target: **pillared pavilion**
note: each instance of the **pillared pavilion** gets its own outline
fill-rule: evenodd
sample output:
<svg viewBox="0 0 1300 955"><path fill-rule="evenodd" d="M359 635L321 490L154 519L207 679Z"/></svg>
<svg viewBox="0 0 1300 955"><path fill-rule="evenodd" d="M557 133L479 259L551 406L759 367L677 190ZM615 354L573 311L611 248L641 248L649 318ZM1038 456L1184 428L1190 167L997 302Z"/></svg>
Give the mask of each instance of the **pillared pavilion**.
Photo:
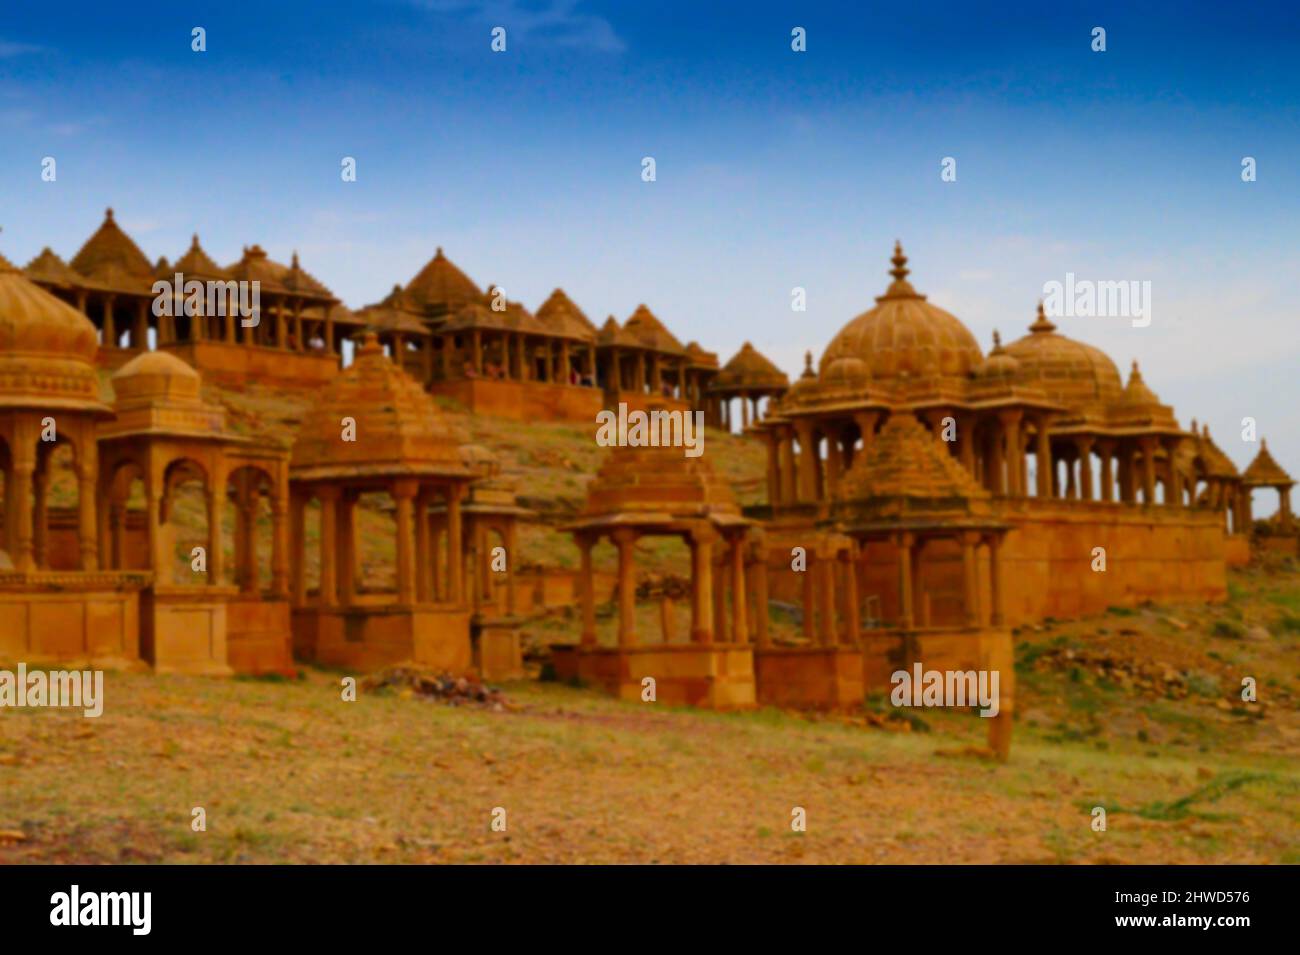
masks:
<svg viewBox="0 0 1300 955"><path fill-rule="evenodd" d="M717 477L705 457L687 458L678 447L613 447L590 485L584 509L571 527L581 554L580 588L581 634L577 647L554 648L554 665L560 677L588 681L623 699L642 699L646 677L654 679L656 699L664 702L726 708L753 706L755 699L751 626L755 627L760 644L766 640L767 600L761 584L754 588L746 568L755 565L751 523L742 516L729 486ZM636 616L635 546L639 538L666 535L683 540L690 552L690 633L678 640L670 598L661 615L662 629L657 641L639 634ZM617 629L612 646L597 640L592 549L603 538L608 538L618 550Z"/></svg>
<svg viewBox="0 0 1300 955"><path fill-rule="evenodd" d="M290 462L291 557L295 655L329 665L366 668L407 661L458 672L471 668L470 613L465 589L462 502L476 475L463 454L464 438L421 385L386 356L374 332L366 332L357 347L355 359L321 394L301 424ZM395 505L395 590L367 589L358 568L357 501L366 493L388 494ZM309 588L305 569L308 562L307 509L313 502L319 510L317 586ZM429 512L436 501L443 503L446 527L446 553L440 556L434 549Z"/></svg>

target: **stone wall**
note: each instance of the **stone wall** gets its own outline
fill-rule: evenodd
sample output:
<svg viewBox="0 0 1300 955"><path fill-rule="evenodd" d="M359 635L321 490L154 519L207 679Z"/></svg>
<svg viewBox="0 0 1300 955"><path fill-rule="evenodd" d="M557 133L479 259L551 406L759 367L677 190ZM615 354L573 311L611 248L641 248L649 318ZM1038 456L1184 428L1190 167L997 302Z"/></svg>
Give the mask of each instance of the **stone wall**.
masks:
<svg viewBox="0 0 1300 955"><path fill-rule="evenodd" d="M469 411L521 421L567 421L591 423L594 432L597 414L604 406L602 391L595 388L546 382L498 380L478 378L436 382L429 387L434 395L452 398Z"/></svg>

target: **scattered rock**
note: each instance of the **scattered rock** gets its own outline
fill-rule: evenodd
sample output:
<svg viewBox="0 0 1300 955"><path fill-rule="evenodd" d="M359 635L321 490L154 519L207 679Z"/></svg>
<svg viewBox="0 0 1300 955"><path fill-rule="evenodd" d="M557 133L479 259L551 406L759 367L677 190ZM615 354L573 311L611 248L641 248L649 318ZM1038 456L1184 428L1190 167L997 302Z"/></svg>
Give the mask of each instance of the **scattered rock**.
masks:
<svg viewBox="0 0 1300 955"><path fill-rule="evenodd" d="M410 667L397 666L388 668L366 676L361 681L362 689L393 688L404 698L417 698L434 700L456 706L467 705L501 711L507 709L505 697L499 689L486 685L473 676L456 676L445 673L434 673Z"/></svg>

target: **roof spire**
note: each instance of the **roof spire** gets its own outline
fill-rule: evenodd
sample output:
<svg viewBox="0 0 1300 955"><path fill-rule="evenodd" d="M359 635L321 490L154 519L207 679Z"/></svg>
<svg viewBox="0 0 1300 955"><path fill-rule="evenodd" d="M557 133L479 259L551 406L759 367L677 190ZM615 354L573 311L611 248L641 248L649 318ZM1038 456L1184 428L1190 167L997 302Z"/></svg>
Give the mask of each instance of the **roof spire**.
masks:
<svg viewBox="0 0 1300 955"><path fill-rule="evenodd" d="M815 377L815 373L813 371L813 358L811 350L805 352L805 368L803 373L803 377Z"/></svg>
<svg viewBox="0 0 1300 955"><path fill-rule="evenodd" d="M1047 318L1043 301L1040 299L1037 306L1037 313L1036 320L1029 326L1029 330L1033 333L1048 333L1056 331L1056 326Z"/></svg>
<svg viewBox="0 0 1300 955"><path fill-rule="evenodd" d="M1000 334L996 328L993 332L993 342L994 346L993 350L995 353L1001 351L1002 346Z"/></svg>
<svg viewBox="0 0 1300 955"><path fill-rule="evenodd" d="M105 215L107 221L112 221L114 218L114 213L112 207L107 207Z"/></svg>
<svg viewBox="0 0 1300 955"><path fill-rule="evenodd" d="M891 261L894 267L890 272L891 276L897 281L903 281L910 272L906 267L908 261L906 256L903 252L900 241L896 239L894 250L894 254Z"/></svg>

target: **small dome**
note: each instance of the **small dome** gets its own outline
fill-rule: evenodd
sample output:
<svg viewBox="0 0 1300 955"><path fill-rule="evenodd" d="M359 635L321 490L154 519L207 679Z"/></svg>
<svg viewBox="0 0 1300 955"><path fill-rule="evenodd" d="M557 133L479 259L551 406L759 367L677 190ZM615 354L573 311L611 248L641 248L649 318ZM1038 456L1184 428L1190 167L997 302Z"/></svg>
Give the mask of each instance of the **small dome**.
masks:
<svg viewBox="0 0 1300 955"><path fill-rule="evenodd" d="M870 380L870 371L866 362L859 358L851 355L844 355L834 360L822 368L821 380L822 384L838 384L842 385L863 384Z"/></svg>
<svg viewBox="0 0 1300 955"><path fill-rule="evenodd" d="M885 294L876 299L878 305L853 319L835 337L822 355L820 367L823 371L837 359L847 356L858 358L865 362L873 379L884 380L902 377L921 378L964 378L970 375L983 360L982 352L970 331L953 315L929 303L907 281L906 257L896 242L891 274L895 279Z"/></svg>
<svg viewBox="0 0 1300 955"><path fill-rule="evenodd" d="M1007 354L1017 360L1022 382L1039 385L1049 397L1072 409L1116 402L1121 398L1124 388L1118 369L1108 356L1101 350L1057 333L1055 326L1047 317L1040 301L1036 320L1029 328L1030 333L1005 347Z"/></svg>
<svg viewBox="0 0 1300 955"><path fill-rule="evenodd" d="M199 398L201 381L199 373L183 360L166 351L146 351L131 359L112 375L111 381L118 403L129 403L145 399L180 400L194 400Z"/></svg>
<svg viewBox="0 0 1300 955"><path fill-rule="evenodd" d="M1000 380L1013 380L1020 372L1020 363L1003 348L1001 341L1000 334L995 330L993 334L994 347L977 372L978 377L985 379Z"/></svg>
<svg viewBox="0 0 1300 955"><path fill-rule="evenodd" d="M96 329L83 314L35 284L6 259L0 256L0 406L68 408L92 411L107 410L100 400L95 364L98 347Z"/></svg>

